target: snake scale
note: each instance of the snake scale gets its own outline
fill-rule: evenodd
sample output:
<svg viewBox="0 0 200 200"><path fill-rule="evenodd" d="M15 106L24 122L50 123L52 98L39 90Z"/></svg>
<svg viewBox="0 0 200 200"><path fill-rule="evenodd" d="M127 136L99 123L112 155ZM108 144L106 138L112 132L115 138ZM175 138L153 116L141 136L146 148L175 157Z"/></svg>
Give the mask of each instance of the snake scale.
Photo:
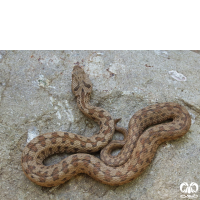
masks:
<svg viewBox="0 0 200 200"><path fill-rule="evenodd" d="M151 162L155 154L158 147L161 143L179 138L188 132L191 124L191 119L187 109L176 103L160 103L146 107L136 112L130 119L128 131L123 128L119 128L116 124L120 119L114 120L108 112L101 108L90 105L90 95L92 91L92 84L88 76L80 66L76 64L73 69L72 76L72 90L77 99L77 104L79 108L85 115L98 123L100 127L99 133L90 137L86 137L71 133L58 131L50 133L46 133L38 136L29 142L23 150L21 161L23 170L28 179L41 186L50 187L56 186L63 183L80 173L84 173L105 184L112 185L121 185L134 179L140 175L147 167ZM46 166L43 163L44 159L53 154L64 152L69 153L74 153L54 165ZM115 131L121 132L124 136L124 141L111 141ZM116 156L111 155L112 149L122 148L120 153ZM100 151L100 159L89 153Z"/></svg>

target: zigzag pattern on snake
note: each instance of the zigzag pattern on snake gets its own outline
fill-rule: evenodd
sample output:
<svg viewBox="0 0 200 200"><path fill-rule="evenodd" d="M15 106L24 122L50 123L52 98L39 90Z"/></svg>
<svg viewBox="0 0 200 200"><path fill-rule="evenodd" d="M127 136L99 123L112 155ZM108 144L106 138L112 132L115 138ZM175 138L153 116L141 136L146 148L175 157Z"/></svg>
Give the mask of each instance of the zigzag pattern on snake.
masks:
<svg viewBox="0 0 200 200"><path fill-rule="evenodd" d="M90 95L92 91L92 84L88 76L78 64L74 67L72 74L72 90L77 99L77 104L79 108L85 115L98 123L100 127L99 133L90 137L86 137L71 133L58 131L58 132L47 133L38 136L29 142L24 149L22 155L22 168L26 176L32 181L40 186L51 187L56 186L63 183L80 173L84 173L105 184L112 185L121 185L134 179L142 173L151 162L159 145L163 142L179 138L188 132L191 124L191 119L187 110L182 106L176 103L161 103L146 107L135 113L131 118L129 124L128 132L123 128L115 126L119 119L114 120L108 112L101 108L90 105ZM43 160L54 153L76 153L69 156L58 163L50 166L44 166ZM124 136L124 141L111 141L115 130L120 131ZM122 148L121 152L116 156L111 156L111 151L116 148ZM101 151L101 159L100 159L88 153ZM172 120L170 122L162 123L168 120Z"/></svg>

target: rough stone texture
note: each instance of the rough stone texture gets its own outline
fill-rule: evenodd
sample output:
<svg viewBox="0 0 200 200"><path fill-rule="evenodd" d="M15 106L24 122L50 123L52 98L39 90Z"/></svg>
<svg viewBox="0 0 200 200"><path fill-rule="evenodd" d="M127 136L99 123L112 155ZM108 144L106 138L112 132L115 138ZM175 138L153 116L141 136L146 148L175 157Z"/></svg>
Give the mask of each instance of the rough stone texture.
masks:
<svg viewBox="0 0 200 200"><path fill-rule="evenodd" d="M27 200L34 199L62 199L68 200L81 199L94 200L98 199L113 200L129 199L134 200L139 199L143 200L150 199L180 199L180 184L184 182L190 183L195 182L200 185L200 160L199 156L200 150L200 136L199 132L200 120L199 116L200 110L200 55L191 51L0 51L0 168L0 199L23 199ZM21 156L23 148L30 139L40 134L55 131L67 131L89 136L98 131L98 126L92 121L88 119L78 110L75 99L71 91L71 74L74 64L78 61L83 64L85 70L89 75L93 85L91 104L102 107L110 112L114 118L121 118L120 126L128 127L129 120L136 111L146 106L159 102L177 102L185 106L189 111L192 117L192 124L189 132L181 139L161 145L152 163L140 177L123 186L115 187L104 185L83 174L75 177L64 184L55 188L46 188L35 185L26 178L21 167ZM52 156L44 162L47 164L56 163L67 155ZM123 138L119 133L114 138Z"/></svg>

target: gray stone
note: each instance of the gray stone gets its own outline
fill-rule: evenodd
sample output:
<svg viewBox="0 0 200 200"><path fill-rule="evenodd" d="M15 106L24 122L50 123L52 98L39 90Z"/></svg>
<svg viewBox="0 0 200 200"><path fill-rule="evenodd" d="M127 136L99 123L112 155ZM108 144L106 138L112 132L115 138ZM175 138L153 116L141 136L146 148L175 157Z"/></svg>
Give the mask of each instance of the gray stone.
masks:
<svg viewBox="0 0 200 200"><path fill-rule="evenodd" d="M190 183L194 182L200 185L200 160L199 156L200 148L199 120L200 106L200 55L191 51L0 51L0 173L0 199L24 200L37 199L65 199L72 200L97 199L114 200L129 199L133 200L160 199L178 199L183 194L180 190L180 184L184 182ZM175 141L162 144L158 150L152 163L138 178L127 184L115 187L102 184L85 175L79 175L62 185L54 188L46 188L35 185L26 178L21 167L21 156L23 148L30 139L40 134L56 131L67 131L87 136L91 136L99 130L98 125L83 115L78 109L75 98L71 91L71 74L74 64L78 61L83 65L93 84L93 92L91 98L91 104L101 107L109 111L114 118L122 118L119 125L127 128L131 116L140 109L158 102L178 102L187 108L192 117L192 124L189 132L183 137ZM54 164L68 155L57 155L46 160L45 164ZM114 138L119 140L123 137L117 133Z"/></svg>

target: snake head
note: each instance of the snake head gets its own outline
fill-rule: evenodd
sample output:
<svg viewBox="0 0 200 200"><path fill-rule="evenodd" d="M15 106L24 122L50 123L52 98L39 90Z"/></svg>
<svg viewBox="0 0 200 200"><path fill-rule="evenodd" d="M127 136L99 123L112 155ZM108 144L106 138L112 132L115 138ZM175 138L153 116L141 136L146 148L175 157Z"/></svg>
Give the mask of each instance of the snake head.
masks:
<svg viewBox="0 0 200 200"><path fill-rule="evenodd" d="M71 84L73 94L77 97L77 96L81 96L82 92L83 93L86 95L84 96L89 95L90 95L92 91L92 84L88 76L81 67L78 64L74 66L72 74L72 86Z"/></svg>

